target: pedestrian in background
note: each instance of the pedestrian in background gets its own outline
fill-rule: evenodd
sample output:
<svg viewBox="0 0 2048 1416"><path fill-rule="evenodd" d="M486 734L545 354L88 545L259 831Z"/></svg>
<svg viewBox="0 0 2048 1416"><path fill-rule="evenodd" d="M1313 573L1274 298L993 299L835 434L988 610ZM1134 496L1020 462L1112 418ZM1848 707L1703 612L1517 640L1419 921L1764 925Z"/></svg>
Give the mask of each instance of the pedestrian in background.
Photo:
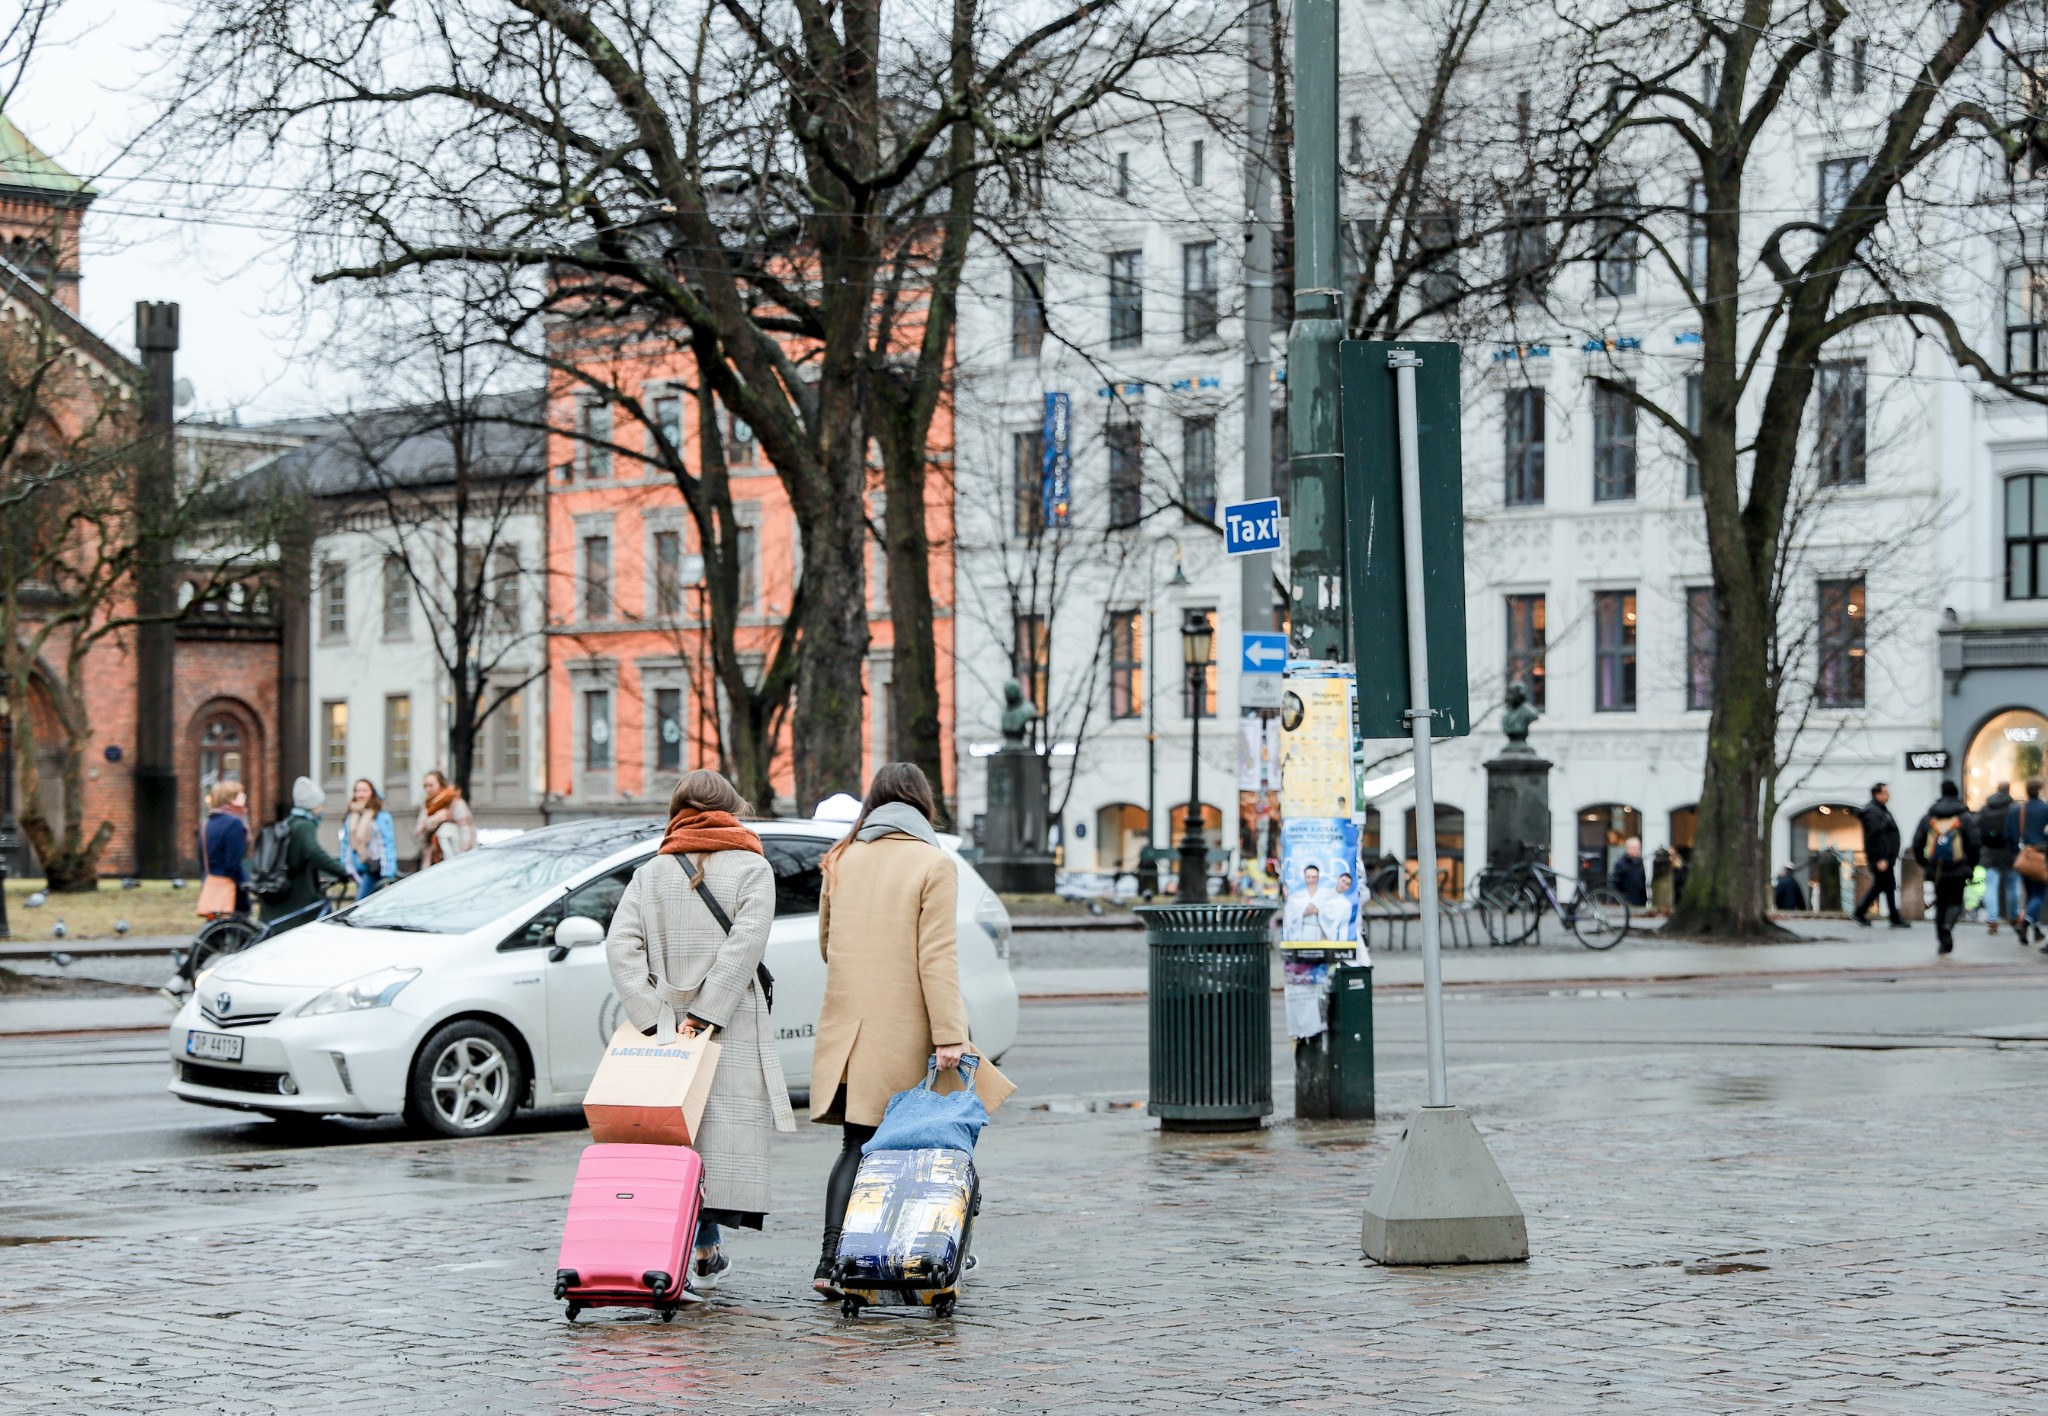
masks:
<svg viewBox="0 0 2048 1416"><path fill-rule="evenodd" d="M247 792L240 782L229 780L216 783L206 794L208 813L200 833L202 881L197 913L206 917L249 912L245 859L248 845Z"/></svg>
<svg viewBox="0 0 2048 1416"><path fill-rule="evenodd" d="M354 784L343 831L341 860L356 884L357 899L365 898L397 875L394 822L374 784L367 779L358 779Z"/></svg>
<svg viewBox="0 0 2048 1416"><path fill-rule="evenodd" d="M2044 898L2048 896L2048 805L2040 800L2043 787L2043 778L2036 775L2027 777L2024 784L2025 798L2010 807L2007 818L2006 841L2015 852L2014 869L2023 879L2024 902L2019 925L2021 942L2042 943L2045 935L2039 922Z"/></svg>
<svg viewBox="0 0 2048 1416"><path fill-rule="evenodd" d="M1625 842L1623 852L1615 861L1610 874L1610 885L1631 907L1642 908L1648 904L1648 885L1642 855L1642 843L1639 837L1631 836Z"/></svg>
<svg viewBox="0 0 2048 1416"><path fill-rule="evenodd" d="M1981 844L1981 861L1985 874L1984 910L1990 932L1995 934L2001 921L2009 922L2025 943L2025 931L2019 926L2019 905L2022 881L2013 869L2016 849L2008 836L2008 819L2013 802L2008 781L2000 781L1977 815Z"/></svg>
<svg viewBox="0 0 2048 1416"><path fill-rule="evenodd" d="M775 879L757 835L738 820L748 807L728 781L714 770L698 769L683 774L671 796L669 825L657 855L633 874L607 931L606 952L620 1004L631 1023L652 1035L664 1004L676 1012L681 1035L714 1032L721 1049L694 1147L704 1160L705 1192L693 1258L695 1287L714 1288L733 1268L722 1248L723 1227L761 1229L770 1204L769 1133L796 1130L773 1027L759 976L775 908Z"/></svg>
<svg viewBox="0 0 2048 1416"><path fill-rule="evenodd" d="M1873 787L1870 799L1857 813L1863 832L1865 857L1871 872L1871 884L1855 907L1852 918L1860 925L1868 927L1871 907L1880 895L1884 896L1892 928L1909 928L1900 914L1897 895L1896 870L1900 844L1900 831L1887 806L1889 798L1888 784L1880 782Z"/></svg>
<svg viewBox="0 0 2048 1416"><path fill-rule="evenodd" d="M1981 847L1976 823L1969 813L1954 782L1944 780L1941 794L1917 823L1909 847L1935 886L1935 928L1939 954L1950 954L1953 948L1953 927L1963 910L1965 893L1977 865Z"/></svg>
<svg viewBox="0 0 2048 1416"><path fill-rule="evenodd" d="M285 863L289 883L283 894L263 904L262 919L274 935L312 920L321 900L325 879L341 880L349 878L347 868L324 849L318 837L320 814L325 802L325 792L308 778L301 776L293 781Z"/></svg>
<svg viewBox="0 0 2048 1416"><path fill-rule="evenodd" d="M828 970L815 1043L811 1098L813 1122L842 1126L842 1147L828 1180L820 1260L812 1287L827 1299L840 1298L830 1279L864 1143L874 1136L890 1097L919 1083L934 1055L941 1071L953 1071L971 1047L960 989L956 948L958 874L930 824L936 804L928 780L914 763L891 763L877 771L852 830L824 856L818 937ZM985 1058L975 1071L974 1088L991 1112L1015 1089Z"/></svg>
<svg viewBox="0 0 2048 1416"><path fill-rule="evenodd" d="M1785 912L1805 912L1808 908L1807 900L1793 863L1787 861L1773 885L1773 904L1775 909Z"/></svg>
<svg viewBox="0 0 2048 1416"><path fill-rule="evenodd" d="M421 869L442 862L473 848L476 842L474 817L459 788L454 787L438 769L428 771L423 778L423 802L416 824L416 833L421 845Z"/></svg>

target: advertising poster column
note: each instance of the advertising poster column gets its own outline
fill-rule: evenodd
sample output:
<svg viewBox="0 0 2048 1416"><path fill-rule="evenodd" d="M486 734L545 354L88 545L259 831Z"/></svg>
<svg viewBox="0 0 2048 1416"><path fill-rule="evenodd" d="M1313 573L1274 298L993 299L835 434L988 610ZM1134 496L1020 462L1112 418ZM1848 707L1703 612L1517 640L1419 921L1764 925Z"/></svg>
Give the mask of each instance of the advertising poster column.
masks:
<svg viewBox="0 0 2048 1416"><path fill-rule="evenodd" d="M1282 737L1280 894L1288 1031L1295 1038L1318 1037L1326 1028L1325 1003L1331 963L1353 958L1366 964L1360 930L1359 826L1355 816L1352 740L1354 675L1349 665L1297 661L1289 664L1280 717Z"/></svg>

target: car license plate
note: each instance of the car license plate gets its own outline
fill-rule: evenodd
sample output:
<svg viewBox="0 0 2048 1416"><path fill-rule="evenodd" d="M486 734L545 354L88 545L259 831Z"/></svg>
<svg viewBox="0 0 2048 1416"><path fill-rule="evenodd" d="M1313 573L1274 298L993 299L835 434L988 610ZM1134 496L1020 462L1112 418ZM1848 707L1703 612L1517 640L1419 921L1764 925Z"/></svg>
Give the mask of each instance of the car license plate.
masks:
<svg viewBox="0 0 2048 1416"><path fill-rule="evenodd" d="M243 1037L193 1030L188 1030L185 1052L187 1056L235 1062L241 1062L243 1055L244 1041Z"/></svg>

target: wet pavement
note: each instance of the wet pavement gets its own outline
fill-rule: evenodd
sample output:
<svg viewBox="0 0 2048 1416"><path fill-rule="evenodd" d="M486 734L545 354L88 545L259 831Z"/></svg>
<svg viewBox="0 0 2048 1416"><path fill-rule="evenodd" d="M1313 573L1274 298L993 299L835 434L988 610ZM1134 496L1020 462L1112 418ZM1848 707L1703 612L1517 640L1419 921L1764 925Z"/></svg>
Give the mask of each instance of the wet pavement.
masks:
<svg viewBox="0 0 2048 1416"><path fill-rule="evenodd" d="M807 1296L816 1207L837 1134L809 1126L776 1144L776 1206L766 1232L733 1241L739 1271L706 1307L665 1326L629 1312L566 1321L547 1295L567 1183L584 1135L559 1114L514 1137L421 1144L383 1133L284 1132L188 1109L191 1123L264 1150L87 1161L77 1133L64 1154L54 1113L0 1087L0 1129L47 1158L0 1167L0 1316L10 1337L0 1407L52 1412L773 1411L1034 1412L1616 1410L2034 1411L2048 1403L2048 1187L2041 1186L2043 1048L2014 1036L2048 1031L2048 979L1990 967L1952 978L1708 981L1461 994L1450 1006L1454 1097L1470 1105L1530 1218L1529 1264L1434 1271L1378 1269L1357 1254L1360 1204L1420 1084L1418 1002L1390 996L1378 1007L1381 1123L1276 1124L1249 1136L1170 1137L1142 1116L1143 1008L1133 1003L1034 1003L1007 1068L1025 1088L983 1139L982 1263L953 1320L874 1315L850 1324ZM95 1098L72 1112L143 1105L147 1060L94 1062L86 1041L46 1040L40 1067L98 1067ZM1292 1110L1284 1057L1275 1109Z"/></svg>

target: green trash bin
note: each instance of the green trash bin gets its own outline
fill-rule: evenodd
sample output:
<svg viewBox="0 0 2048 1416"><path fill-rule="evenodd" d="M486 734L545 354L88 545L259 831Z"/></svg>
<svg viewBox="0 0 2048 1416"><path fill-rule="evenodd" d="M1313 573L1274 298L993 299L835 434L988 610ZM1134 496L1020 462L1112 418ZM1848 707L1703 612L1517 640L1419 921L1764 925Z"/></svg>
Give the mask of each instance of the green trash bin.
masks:
<svg viewBox="0 0 2048 1416"><path fill-rule="evenodd" d="M1149 959L1149 1114L1160 1118L1163 1129L1205 1131L1254 1129L1273 1111L1268 923L1276 908L1272 904L1149 905L1136 909L1146 928Z"/></svg>

